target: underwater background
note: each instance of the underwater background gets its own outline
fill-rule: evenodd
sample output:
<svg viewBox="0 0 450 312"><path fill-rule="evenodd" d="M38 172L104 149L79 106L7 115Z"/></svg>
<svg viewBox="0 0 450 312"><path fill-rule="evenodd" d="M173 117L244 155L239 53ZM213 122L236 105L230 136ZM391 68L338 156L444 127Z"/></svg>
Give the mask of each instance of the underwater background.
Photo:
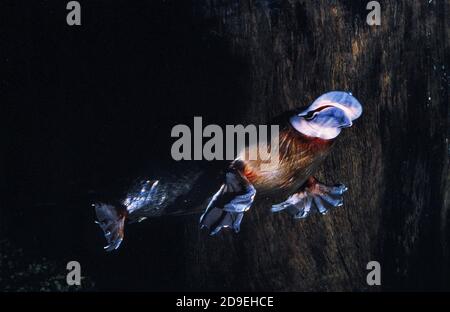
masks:
<svg viewBox="0 0 450 312"><path fill-rule="evenodd" d="M67 27L65 3L58 1L2 1L1 44L3 125L0 182L4 191L0 207L0 291L167 291L206 290L309 291L450 290L448 207L448 109L449 3L445 1L380 1L384 18L380 27L369 27L365 22L367 1L293 1L169 1L82 1L82 26ZM273 216L262 200L247 215L240 234L226 233L214 239L198 230L198 216L162 217L127 227L125 241L118 252L104 253L104 237L94 222L92 203L98 200L119 200L135 178L174 167L170 154L172 126L193 123L193 116L202 116L205 124L265 123L285 110L306 105L328 90L350 90L364 104L364 115L350 132L344 134L317 176L327 182L343 181L350 188L343 207L322 218L318 216L299 223L286 216ZM383 268L383 285L375 290L366 284L366 263L377 259ZM83 276L82 287L66 286L66 264L73 260L80 262Z"/></svg>

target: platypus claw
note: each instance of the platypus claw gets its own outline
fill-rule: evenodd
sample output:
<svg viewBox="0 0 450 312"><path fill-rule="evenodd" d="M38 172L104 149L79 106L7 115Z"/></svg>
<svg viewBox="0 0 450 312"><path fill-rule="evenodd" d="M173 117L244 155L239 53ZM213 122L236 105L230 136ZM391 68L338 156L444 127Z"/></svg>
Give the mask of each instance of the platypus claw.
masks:
<svg viewBox="0 0 450 312"><path fill-rule="evenodd" d="M328 213L328 209L327 206L332 207L339 207L343 205L343 194L347 191L347 187L342 184L332 186L328 186L320 183L314 178L311 177L302 189L298 192L293 194L285 201L279 204L273 205L271 209L274 212L285 211L292 215L296 219L302 219L307 217L312 212L311 208L315 207L319 213L324 215Z"/></svg>

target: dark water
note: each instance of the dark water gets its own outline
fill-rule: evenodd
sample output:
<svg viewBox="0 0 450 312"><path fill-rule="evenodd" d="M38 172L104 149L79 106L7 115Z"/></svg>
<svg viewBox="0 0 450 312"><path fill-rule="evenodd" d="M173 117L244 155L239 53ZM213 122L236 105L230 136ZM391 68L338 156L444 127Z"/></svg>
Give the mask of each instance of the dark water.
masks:
<svg viewBox="0 0 450 312"><path fill-rule="evenodd" d="M96 227L91 203L98 199L119 199L127 189L131 181L153 167L161 168L170 167L171 128L178 123L192 124L193 116L203 116L205 123L226 124L238 118L245 95L238 81L245 73L245 63L230 56L230 49L208 29L216 22L194 19L191 3L164 1L141 2L129 6L127 1L82 3L82 27L68 27L65 22L65 4L54 1L23 3L10 1L2 5L2 11L8 10L7 32L3 35L7 77L4 81L8 98L7 130L4 165L6 194L1 207L2 234L14 247L23 249L23 263L43 260L54 264L56 273L66 274L65 265L69 260L78 260L82 266L82 274L95 281L95 290L175 290L184 270L179 253L180 224L189 216L169 220L154 220L127 228L127 242L117 254L107 254L101 249L104 243L100 229ZM161 237L147 237L145 229L150 226L161 227Z"/></svg>

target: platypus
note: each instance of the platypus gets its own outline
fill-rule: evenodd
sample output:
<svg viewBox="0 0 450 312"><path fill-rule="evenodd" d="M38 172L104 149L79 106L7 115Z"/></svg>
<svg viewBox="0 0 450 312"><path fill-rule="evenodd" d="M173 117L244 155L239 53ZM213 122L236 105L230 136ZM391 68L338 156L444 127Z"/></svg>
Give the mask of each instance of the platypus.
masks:
<svg viewBox="0 0 450 312"><path fill-rule="evenodd" d="M228 164L222 178L218 179L210 174L192 168L169 177L159 177L138 182L125 197L122 201L115 205L102 203L94 204L97 221L104 233L107 242L106 251L116 250L124 239L124 224L143 220L147 218L168 215L180 215L192 213L200 213L200 228L208 230L211 235L217 235L222 229L229 228L238 233L245 212L251 208L256 196L262 196L269 199L271 194L287 194L287 199L280 203L270 203L272 212L285 211L296 219L303 219L315 211L325 215L329 208L343 206L343 194L348 190L344 184L326 185L319 182L313 175L318 166L328 154L341 130L352 126L352 122L362 114L362 105L350 92L332 91L322 95L305 109L299 109L285 113L277 119L280 129L277 142L279 154L278 160L262 167L260 159L250 160L245 157L251 150L259 147L251 144L240 152L237 158ZM273 140L269 144L276 144Z"/></svg>

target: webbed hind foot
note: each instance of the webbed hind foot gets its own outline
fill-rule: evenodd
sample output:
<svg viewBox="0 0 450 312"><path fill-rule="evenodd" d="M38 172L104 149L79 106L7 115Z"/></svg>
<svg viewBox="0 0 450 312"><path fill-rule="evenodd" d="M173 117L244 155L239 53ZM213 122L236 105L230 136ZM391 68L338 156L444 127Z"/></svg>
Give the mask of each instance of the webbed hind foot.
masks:
<svg viewBox="0 0 450 312"><path fill-rule="evenodd" d="M292 195L285 201L279 204L273 205L271 209L274 212L285 211L294 216L295 219L302 219L307 217L312 211L313 206L320 213L325 215L328 211L328 207L339 207L343 205L343 194L347 191L347 187L345 185L341 184L330 186L325 185L317 181L314 177L310 177L300 191Z"/></svg>
<svg viewBox="0 0 450 312"><path fill-rule="evenodd" d="M231 228L237 233L240 229L240 225L244 214L251 206L255 197L256 191L252 184L246 179L238 169L233 168L226 173L225 182L217 193L214 195L200 219L201 228L205 228L209 229L211 235L215 235L220 232L223 228Z"/></svg>

